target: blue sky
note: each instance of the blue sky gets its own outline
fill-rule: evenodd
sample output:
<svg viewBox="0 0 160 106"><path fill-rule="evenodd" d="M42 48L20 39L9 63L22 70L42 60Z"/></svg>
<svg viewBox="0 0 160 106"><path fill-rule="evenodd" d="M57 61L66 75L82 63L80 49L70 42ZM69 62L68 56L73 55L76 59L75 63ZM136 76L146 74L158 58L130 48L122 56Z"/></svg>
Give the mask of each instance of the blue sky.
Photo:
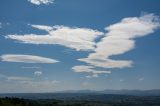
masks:
<svg viewBox="0 0 160 106"><path fill-rule="evenodd" d="M134 1L128 0L1 0L0 3L0 93L11 92L50 92L66 90L78 90L89 89L93 90L114 89L160 89L160 70L160 55L159 41L160 37L160 18L159 20L160 12L160 1L156 0L155 1L135 0Z"/></svg>

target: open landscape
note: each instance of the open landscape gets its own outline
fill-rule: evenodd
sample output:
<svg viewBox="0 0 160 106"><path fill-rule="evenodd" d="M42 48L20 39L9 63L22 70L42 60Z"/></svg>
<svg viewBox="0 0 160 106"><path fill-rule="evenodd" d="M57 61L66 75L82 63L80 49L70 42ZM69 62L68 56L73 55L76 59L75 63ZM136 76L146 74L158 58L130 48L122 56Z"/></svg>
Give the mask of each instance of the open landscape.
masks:
<svg viewBox="0 0 160 106"><path fill-rule="evenodd" d="M80 91L71 91L68 93L66 91L55 93L24 93L4 94L0 94L0 106L159 106L160 104L160 90L148 90L144 91L132 90L114 90L96 91L82 90Z"/></svg>
<svg viewBox="0 0 160 106"><path fill-rule="evenodd" d="M0 106L160 106L160 0L0 0Z"/></svg>

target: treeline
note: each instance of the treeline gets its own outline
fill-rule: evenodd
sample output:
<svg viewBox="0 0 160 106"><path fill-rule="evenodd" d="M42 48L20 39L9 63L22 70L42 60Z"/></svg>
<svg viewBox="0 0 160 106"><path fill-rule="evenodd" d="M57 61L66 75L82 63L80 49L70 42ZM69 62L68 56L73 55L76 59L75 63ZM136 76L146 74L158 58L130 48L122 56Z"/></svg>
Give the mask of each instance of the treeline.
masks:
<svg viewBox="0 0 160 106"><path fill-rule="evenodd" d="M27 101L23 99L15 98L11 98L5 97L7 98L0 98L0 106L27 106L32 105L33 106L37 106L35 102Z"/></svg>
<svg viewBox="0 0 160 106"><path fill-rule="evenodd" d="M11 97L6 97L4 98L0 98L0 106L160 106L160 97L143 97L131 98L127 97L125 98L123 97L115 99L107 98L111 100L107 100L101 101L89 100L87 97L86 100L75 100L74 98L69 100L64 100L48 99L38 99L34 100L30 99L17 98Z"/></svg>

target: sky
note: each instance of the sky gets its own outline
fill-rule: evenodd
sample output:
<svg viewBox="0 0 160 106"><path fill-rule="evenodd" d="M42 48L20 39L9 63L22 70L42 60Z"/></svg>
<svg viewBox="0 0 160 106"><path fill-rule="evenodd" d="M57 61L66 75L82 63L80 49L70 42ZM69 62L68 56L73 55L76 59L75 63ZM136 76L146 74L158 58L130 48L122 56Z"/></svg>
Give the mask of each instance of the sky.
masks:
<svg viewBox="0 0 160 106"><path fill-rule="evenodd" d="M131 90L135 89L139 90L160 89L160 63L160 46L160 0L132 0L134 1L128 0L1 0L0 3L0 93L12 93L45 92L51 92L69 90L99 90L112 89L116 90L123 89L127 89Z"/></svg>

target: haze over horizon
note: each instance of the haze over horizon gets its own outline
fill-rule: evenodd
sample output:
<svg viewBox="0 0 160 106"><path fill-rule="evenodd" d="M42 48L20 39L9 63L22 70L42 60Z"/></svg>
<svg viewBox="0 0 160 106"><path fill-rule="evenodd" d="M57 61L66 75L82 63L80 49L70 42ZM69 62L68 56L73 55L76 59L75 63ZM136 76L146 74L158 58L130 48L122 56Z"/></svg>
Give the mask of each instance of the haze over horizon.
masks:
<svg viewBox="0 0 160 106"><path fill-rule="evenodd" d="M36 0L1 0L0 3L0 93L30 93L51 92L71 90L96 90L98 91L108 89L118 90L123 89L133 90L135 89L139 90L160 89L160 70L159 72L160 66L160 46L160 1L130 0L123 0L121 1L113 0Z"/></svg>

